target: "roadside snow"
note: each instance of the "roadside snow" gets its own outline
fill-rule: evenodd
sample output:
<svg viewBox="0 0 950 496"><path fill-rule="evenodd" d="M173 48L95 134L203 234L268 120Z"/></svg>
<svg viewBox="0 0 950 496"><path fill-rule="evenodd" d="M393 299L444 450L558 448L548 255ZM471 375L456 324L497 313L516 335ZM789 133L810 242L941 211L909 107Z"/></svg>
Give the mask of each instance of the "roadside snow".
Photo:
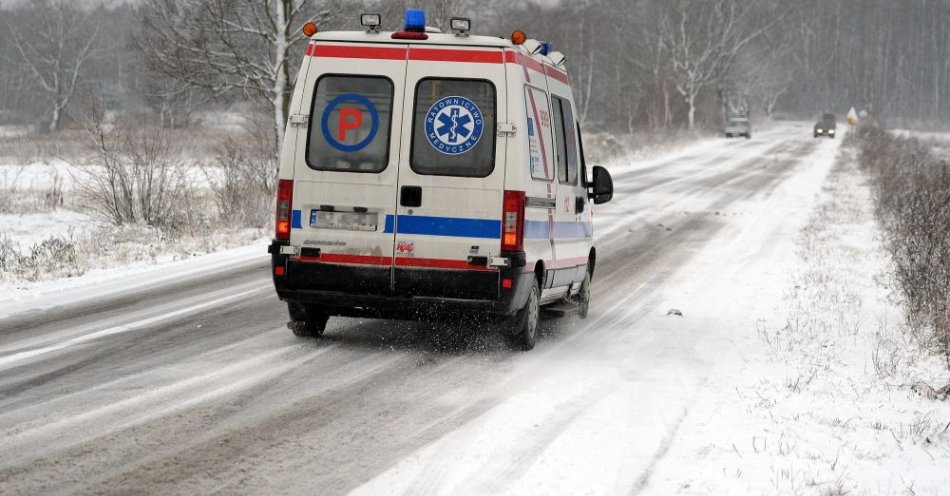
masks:
<svg viewBox="0 0 950 496"><path fill-rule="evenodd" d="M237 266L265 266L268 259L266 252L267 240L259 239L245 246L222 250L216 253L199 254L175 260L170 253L155 260L130 263L117 267L92 270L79 277L21 284L14 286L0 287L0 319L19 314L100 299L104 299L130 291L193 279L197 281L214 273L234 270Z"/></svg>
<svg viewBox="0 0 950 496"><path fill-rule="evenodd" d="M881 246L867 184L850 154L845 152L822 192L820 206L798 233L795 247L781 242L777 248L788 265L773 292L782 291L781 307L771 315L761 313L754 327L747 324L734 331L751 345L740 364L725 364L696 395L696 402L684 421L680 433L650 479L645 494L905 494L928 495L946 494L950 477L950 403L929 400L912 391L922 384L938 387L950 382L946 367L922 353L903 327L903 316L889 289L889 261Z"/></svg>

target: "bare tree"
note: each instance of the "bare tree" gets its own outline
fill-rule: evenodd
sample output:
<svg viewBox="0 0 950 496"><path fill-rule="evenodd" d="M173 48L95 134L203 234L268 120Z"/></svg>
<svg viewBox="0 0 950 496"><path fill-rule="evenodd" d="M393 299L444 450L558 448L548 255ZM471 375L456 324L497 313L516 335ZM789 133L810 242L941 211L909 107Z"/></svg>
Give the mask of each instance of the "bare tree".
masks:
<svg viewBox="0 0 950 496"><path fill-rule="evenodd" d="M755 14L764 4L759 0L675 0L661 21L663 36L670 55L676 89L684 99L688 109L688 128L694 129L697 99L702 91L712 84L727 71L740 52L779 21L785 13L777 13L759 20Z"/></svg>
<svg viewBox="0 0 950 496"><path fill-rule="evenodd" d="M33 0L16 8L3 17L17 65L21 66L30 79L44 94L48 105L46 131L53 132L58 130L65 112L84 78L84 70L89 63L102 55L100 35L100 16L96 10L85 10L66 0Z"/></svg>
<svg viewBox="0 0 950 496"><path fill-rule="evenodd" d="M296 70L293 49L305 41L301 28L306 21L314 21L320 24L330 18L332 11L324 1L318 9L311 0L147 0L140 10L145 26L140 43L150 67L168 76L219 95L237 92L265 100L272 109L274 132L278 142L282 142Z"/></svg>

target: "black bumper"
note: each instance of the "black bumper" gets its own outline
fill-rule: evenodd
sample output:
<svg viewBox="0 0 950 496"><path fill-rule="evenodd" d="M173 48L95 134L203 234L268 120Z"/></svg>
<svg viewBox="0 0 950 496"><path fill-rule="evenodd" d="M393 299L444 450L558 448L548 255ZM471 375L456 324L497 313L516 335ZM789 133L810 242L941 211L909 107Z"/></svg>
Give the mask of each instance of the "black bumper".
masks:
<svg viewBox="0 0 950 496"><path fill-rule="evenodd" d="M458 312L499 316L512 315L525 305L535 276L533 272L525 272L524 254L509 254L513 266L492 270L454 270L322 263L318 261L300 261L279 253L281 243L275 242L269 250L272 256L272 276L278 296L285 301L318 306L331 315L414 320L447 319L457 318ZM511 287L506 289L501 281L511 279ZM277 267L284 267L283 275L277 275Z"/></svg>

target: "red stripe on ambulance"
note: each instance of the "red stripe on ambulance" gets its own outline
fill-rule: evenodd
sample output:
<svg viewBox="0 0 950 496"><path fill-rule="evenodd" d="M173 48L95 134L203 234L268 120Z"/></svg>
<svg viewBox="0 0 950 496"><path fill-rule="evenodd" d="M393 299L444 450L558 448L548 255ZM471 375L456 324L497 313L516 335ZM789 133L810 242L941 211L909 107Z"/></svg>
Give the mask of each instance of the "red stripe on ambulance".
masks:
<svg viewBox="0 0 950 496"><path fill-rule="evenodd" d="M348 45L315 44L307 48L307 55L317 57L386 60L404 60L446 62L504 64L503 52L499 50L462 50L417 48L413 47L409 50L403 47L356 46Z"/></svg>
<svg viewBox="0 0 950 496"><path fill-rule="evenodd" d="M309 256L301 256L295 260L302 262L314 262L335 264L393 266L393 257L388 257L324 253L317 257ZM435 268L442 269L487 271L497 270L486 266L472 265L464 260L455 260L397 257L394 265L401 267Z"/></svg>
<svg viewBox="0 0 950 496"><path fill-rule="evenodd" d="M461 63L479 63L500 64L504 63L503 52L499 50L485 51L487 50L462 50L418 48L412 47L409 52L409 59L416 61L460 62Z"/></svg>
<svg viewBox="0 0 950 496"><path fill-rule="evenodd" d="M403 47L356 46L350 45L338 45L316 44L311 51L310 55L315 57L332 58L368 59L383 60L407 60L407 49Z"/></svg>

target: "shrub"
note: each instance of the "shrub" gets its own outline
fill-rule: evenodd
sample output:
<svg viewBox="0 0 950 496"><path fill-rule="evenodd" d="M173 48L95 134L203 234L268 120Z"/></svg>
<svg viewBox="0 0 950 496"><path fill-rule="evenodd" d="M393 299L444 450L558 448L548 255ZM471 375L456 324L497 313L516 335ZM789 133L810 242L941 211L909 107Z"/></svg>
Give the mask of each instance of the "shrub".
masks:
<svg viewBox="0 0 950 496"><path fill-rule="evenodd" d="M935 156L930 148L914 139L896 137L876 128L859 128L856 136L859 144L861 164L870 174L875 195L876 213L885 231L886 243L894 261L896 276L907 303L911 327L921 333L924 341L944 354L950 367L950 220L950 163Z"/></svg>
<svg viewBox="0 0 950 496"><path fill-rule="evenodd" d="M0 271L7 275L12 275L14 279L21 279L29 281L36 281L52 275L69 277L82 275L88 267L87 246L71 231L66 236L51 236L32 246L28 251L24 252L8 237L0 237Z"/></svg>
<svg viewBox="0 0 950 496"><path fill-rule="evenodd" d="M94 118L89 128L89 147L92 157L76 169L75 180L81 206L116 225L143 223L151 226L178 229L195 217L193 200L186 175L188 165L168 130L134 123L117 123L107 127L100 118Z"/></svg>
<svg viewBox="0 0 950 496"><path fill-rule="evenodd" d="M214 201L220 218L229 225L256 228L260 229L268 226L272 221L274 194L277 167L275 158L276 148L268 130L252 130L237 139L229 137L222 143L215 161L215 167L205 168L205 172L212 189Z"/></svg>

